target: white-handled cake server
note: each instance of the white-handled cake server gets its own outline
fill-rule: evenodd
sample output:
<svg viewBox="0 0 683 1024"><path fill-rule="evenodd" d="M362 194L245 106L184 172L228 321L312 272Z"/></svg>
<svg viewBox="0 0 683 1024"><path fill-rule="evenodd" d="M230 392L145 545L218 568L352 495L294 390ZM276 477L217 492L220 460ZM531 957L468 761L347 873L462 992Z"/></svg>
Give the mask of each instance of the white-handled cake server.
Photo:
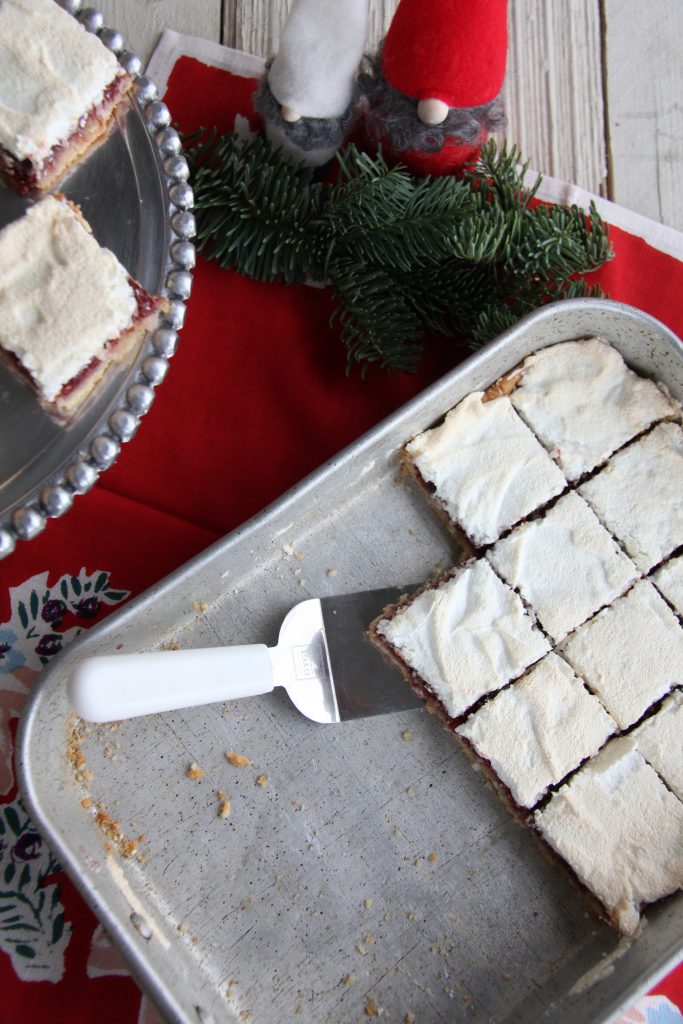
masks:
<svg viewBox="0 0 683 1024"><path fill-rule="evenodd" d="M397 601L406 590L386 589L304 601L293 607L282 622L276 647L270 648L263 644L95 657L81 661L68 683L68 696L73 707L84 720L106 722L268 693L278 686L283 686L297 709L314 722L331 723L420 707L423 702L412 691L398 669L367 637L367 627L384 607Z"/></svg>

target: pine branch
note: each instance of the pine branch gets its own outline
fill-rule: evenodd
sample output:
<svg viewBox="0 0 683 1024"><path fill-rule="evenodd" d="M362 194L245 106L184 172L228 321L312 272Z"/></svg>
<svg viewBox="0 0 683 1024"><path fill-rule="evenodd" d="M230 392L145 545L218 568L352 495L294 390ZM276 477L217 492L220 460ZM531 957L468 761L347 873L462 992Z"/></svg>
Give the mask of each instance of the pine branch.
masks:
<svg viewBox="0 0 683 1024"><path fill-rule="evenodd" d="M320 182L309 168L288 165L262 136L246 142L233 135L200 132L186 140L191 162L199 247L204 255L261 281L301 282L310 277L326 282L332 289L341 336L347 347L349 364L374 362L391 371L414 370L426 335L439 335L477 347L541 304L566 297L603 294L581 278L612 257L607 228L592 205L589 214L576 207L540 205L534 201L541 178L528 188L523 182L529 165L522 164L517 149L486 144L477 165L462 178L415 179L403 166L389 167L381 155L371 156L349 145L339 152L337 181Z"/></svg>

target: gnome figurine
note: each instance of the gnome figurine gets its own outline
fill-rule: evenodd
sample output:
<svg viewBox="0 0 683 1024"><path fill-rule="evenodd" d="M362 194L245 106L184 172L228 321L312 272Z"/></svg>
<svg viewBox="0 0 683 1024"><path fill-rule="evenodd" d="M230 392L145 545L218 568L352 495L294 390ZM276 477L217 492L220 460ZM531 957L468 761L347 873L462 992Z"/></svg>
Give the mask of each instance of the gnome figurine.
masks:
<svg viewBox="0 0 683 1024"><path fill-rule="evenodd" d="M255 106L264 118L267 138L292 162L320 166L329 161L347 136L357 117L358 86L357 75L366 44L368 25L368 0L295 0L284 28L279 52L267 65L266 72L254 99Z"/></svg>
<svg viewBox="0 0 683 1024"><path fill-rule="evenodd" d="M400 0L382 47L362 80L367 99L366 127L371 144L381 144L384 155L391 162L405 164L413 173L437 175L456 174L477 158L481 146L491 133L500 131L506 124L500 95L505 75L507 55L507 0Z"/></svg>

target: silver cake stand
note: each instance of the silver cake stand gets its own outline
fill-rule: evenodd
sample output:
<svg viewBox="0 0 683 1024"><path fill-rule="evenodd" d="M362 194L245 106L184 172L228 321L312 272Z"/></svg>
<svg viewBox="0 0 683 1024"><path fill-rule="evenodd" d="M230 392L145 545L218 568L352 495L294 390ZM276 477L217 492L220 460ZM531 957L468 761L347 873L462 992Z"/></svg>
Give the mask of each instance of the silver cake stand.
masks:
<svg viewBox="0 0 683 1024"><path fill-rule="evenodd" d="M113 251L131 275L151 294L164 294L170 307L158 326L122 364L112 367L78 416L66 426L59 426L42 410L28 388L7 370L0 369L0 559L14 552L17 542L30 540L42 532L48 520L68 513L77 495L85 493L116 460L123 445L134 437L141 419L153 403L156 388L164 379L177 345L192 284L191 271L195 264L193 200L188 164L182 154L180 136L171 125L171 113L159 99L156 85L142 73L141 58L126 49L120 32L104 26L102 13L81 5L81 0L56 0L116 54L121 65L134 77L133 97L118 113L116 126L110 136L58 186L60 191L80 206L98 241ZM18 197L12 190L0 188L0 227L19 217L35 199Z"/></svg>

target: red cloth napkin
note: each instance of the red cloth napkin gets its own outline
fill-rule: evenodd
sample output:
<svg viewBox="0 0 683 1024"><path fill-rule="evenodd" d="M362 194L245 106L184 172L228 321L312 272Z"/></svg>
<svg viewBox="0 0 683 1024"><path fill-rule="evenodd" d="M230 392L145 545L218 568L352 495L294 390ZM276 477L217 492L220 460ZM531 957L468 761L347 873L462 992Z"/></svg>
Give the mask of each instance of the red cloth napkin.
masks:
<svg viewBox="0 0 683 1024"><path fill-rule="evenodd" d="M118 462L63 520L51 522L42 536L22 546L0 567L0 872L4 872L3 898L26 929L3 930L3 909L0 901L0 1021L129 1023L153 1021L155 1011L146 1004L69 880L53 861L17 798L11 762L14 725L26 695L42 667L71 638L238 525L468 355L467 349L444 342L428 351L416 376L388 376L372 366L363 381L357 371L345 377L345 348L329 322L331 306L328 294L320 289L259 284L200 260L179 349L152 409ZM642 308L683 336L683 264L616 227L611 232L617 259L595 275L613 298ZM165 99L184 132L208 125L231 131L236 114L250 111L254 83L184 57L176 63ZM659 985L656 990L683 1007L683 967Z"/></svg>

